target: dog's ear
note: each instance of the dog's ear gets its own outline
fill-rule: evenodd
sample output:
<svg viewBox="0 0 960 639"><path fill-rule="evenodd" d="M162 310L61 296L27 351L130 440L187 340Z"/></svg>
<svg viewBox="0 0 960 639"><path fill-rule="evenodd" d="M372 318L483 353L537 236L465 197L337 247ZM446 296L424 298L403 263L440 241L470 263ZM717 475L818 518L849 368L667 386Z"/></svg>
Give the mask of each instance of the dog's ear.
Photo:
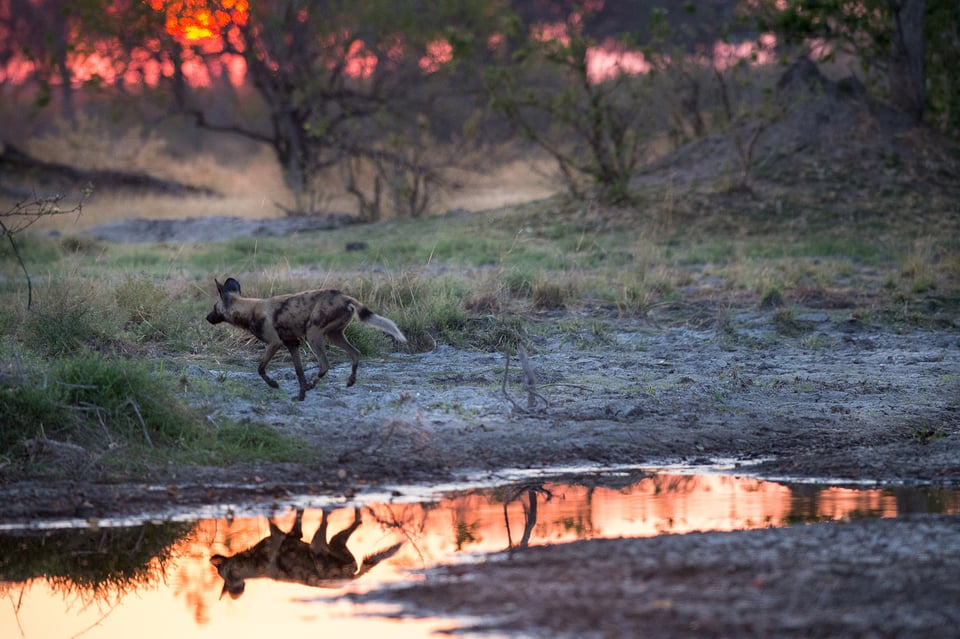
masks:
<svg viewBox="0 0 960 639"><path fill-rule="evenodd" d="M229 278L222 284L215 278L215 282L217 286L218 294L225 306L229 306L232 295L241 295L241 291L239 283L237 280L231 277Z"/></svg>
<svg viewBox="0 0 960 639"><path fill-rule="evenodd" d="M237 295L242 295L241 290L239 282L235 278L229 277L222 286L224 290Z"/></svg>

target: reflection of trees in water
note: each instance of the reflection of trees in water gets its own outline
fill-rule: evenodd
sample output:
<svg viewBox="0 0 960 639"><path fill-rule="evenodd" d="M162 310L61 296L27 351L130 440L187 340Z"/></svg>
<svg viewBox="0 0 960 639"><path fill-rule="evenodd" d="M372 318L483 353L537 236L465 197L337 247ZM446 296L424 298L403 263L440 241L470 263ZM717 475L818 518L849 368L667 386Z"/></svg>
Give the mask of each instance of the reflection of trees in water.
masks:
<svg viewBox="0 0 960 639"><path fill-rule="evenodd" d="M427 566L427 559L423 556L422 543L430 513L441 505L436 502L425 502L414 504L378 504L374 507L368 507L367 511L370 516L382 529L395 531L405 538L410 547L414 548L422 565Z"/></svg>
<svg viewBox="0 0 960 639"><path fill-rule="evenodd" d="M520 500L523 507L524 519L523 533L516 547L521 548L526 548L537 522L538 512L538 499L542 495L546 501L550 501L554 494L541 485L531 485L527 486L513 486L508 491L508 495L512 493L512 498L504 499L503 510L509 549L514 548L508 512L508 507L511 501ZM522 500L524 493L527 497L526 502Z"/></svg>
<svg viewBox="0 0 960 639"><path fill-rule="evenodd" d="M939 513L956 512L960 506L960 497L956 492L930 487L896 487L879 490L867 490L859 488L847 488L814 484L797 484L791 486L791 499L790 510L783 523L787 524L834 520L839 517L854 519L874 517L889 517L917 513Z"/></svg>
<svg viewBox="0 0 960 639"><path fill-rule="evenodd" d="M120 528L44 531L31 531L23 535L0 534L0 579L7 582L27 582L33 579L45 579L54 591L61 592L65 599L76 598L84 605L95 604L114 605L127 594L162 581L169 562L175 558L173 553L177 543L189 535L193 525L181 523L162 523Z"/></svg>

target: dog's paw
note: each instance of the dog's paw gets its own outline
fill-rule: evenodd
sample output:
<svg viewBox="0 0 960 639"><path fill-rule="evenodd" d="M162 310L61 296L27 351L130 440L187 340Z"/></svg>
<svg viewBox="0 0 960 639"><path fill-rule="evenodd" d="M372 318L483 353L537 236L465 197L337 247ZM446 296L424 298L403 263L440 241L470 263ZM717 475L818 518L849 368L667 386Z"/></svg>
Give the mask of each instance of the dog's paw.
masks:
<svg viewBox="0 0 960 639"><path fill-rule="evenodd" d="M279 383L272 379L269 380L266 380L266 382L271 388L278 389L279 387Z"/></svg>

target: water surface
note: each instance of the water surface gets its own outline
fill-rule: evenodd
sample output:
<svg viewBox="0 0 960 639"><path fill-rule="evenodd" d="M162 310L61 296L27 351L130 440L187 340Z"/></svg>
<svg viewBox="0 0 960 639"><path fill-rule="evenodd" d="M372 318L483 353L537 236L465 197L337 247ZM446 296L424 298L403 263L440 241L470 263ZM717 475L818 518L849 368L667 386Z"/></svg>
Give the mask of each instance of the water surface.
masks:
<svg viewBox="0 0 960 639"><path fill-rule="evenodd" d="M328 507L327 538L351 526L358 506L363 523L349 536L346 546L358 559L402 542L398 552L358 579L317 583L317 563L305 549L321 525L324 511L295 496L281 503L221 506L222 517L208 517L217 507L206 507L193 518L179 512L175 521L131 523L125 520L92 522L34 522L22 527L5 526L0 536L0 628L4 637L152 638L225 636L235 639L353 633L395 637L425 637L454 623L444 619L390 619L352 603L344 594L364 591L400 580L422 578L417 571L441 564L460 563L465 571L485 554L530 545L563 543L581 539L648 536L713 530L723 531L865 517L893 517L909 513L960 513L960 491L908 488L860 488L784 483L715 473L633 472L598 475L577 481L550 481L534 477L507 485L458 490L420 500L409 496L419 492L403 490L375 501L358 501ZM231 592L210 558L235 556L271 537L270 519L282 534L293 530L300 508L302 543L293 535L286 543L297 548L271 567L252 566L266 576L245 579L242 593ZM313 574L313 586L297 582ZM263 513L255 516L231 516L235 512ZM308 563L290 567L294 560Z"/></svg>

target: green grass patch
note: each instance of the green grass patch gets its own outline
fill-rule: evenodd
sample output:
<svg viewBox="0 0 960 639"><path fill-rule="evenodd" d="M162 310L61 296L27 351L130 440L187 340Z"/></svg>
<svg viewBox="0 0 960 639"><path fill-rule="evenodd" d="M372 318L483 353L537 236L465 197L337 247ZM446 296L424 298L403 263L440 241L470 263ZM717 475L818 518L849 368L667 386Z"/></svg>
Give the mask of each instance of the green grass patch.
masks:
<svg viewBox="0 0 960 639"><path fill-rule="evenodd" d="M175 379L149 363L120 357L106 357L94 352L86 351L54 361L45 377L35 373L0 388L0 418L5 426L0 432L0 447L6 451L29 439L50 439L83 447L102 464L125 473L144 471L153 465L171 463L199 463L217 465L246 461L296 461L309 454L299 443L267 426L227 422L216 426L210 424L200 411L188 408L180 398Z"/></svg>

